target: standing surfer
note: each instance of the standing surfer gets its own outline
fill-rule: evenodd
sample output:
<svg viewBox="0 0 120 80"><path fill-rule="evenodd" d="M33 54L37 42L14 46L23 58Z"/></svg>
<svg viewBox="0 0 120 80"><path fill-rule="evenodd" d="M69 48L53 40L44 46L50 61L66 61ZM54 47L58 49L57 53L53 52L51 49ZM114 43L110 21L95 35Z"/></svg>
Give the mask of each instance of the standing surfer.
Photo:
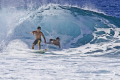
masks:
<svg viewBox="0 0 120 80"><path fill-rule="evenodd" d="M36 44L39 45L39 51L41 48L41 44L40 46L41 40L41 35L44 39L45 44L46 42L46 40L43 33L41 31L41 27L38 26L37 30L35 31L29 32L35 35L35 41L33 42L32 49L34 49L34 47Z"/></svg>

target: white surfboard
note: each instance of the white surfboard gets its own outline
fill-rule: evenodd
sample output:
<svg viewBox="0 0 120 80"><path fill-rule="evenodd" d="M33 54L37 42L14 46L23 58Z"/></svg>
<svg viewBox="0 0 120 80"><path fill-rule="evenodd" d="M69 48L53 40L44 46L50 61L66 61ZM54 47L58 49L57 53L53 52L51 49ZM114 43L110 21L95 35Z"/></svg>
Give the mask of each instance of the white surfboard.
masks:
<svg viewBox="0 0 120 80"><path fill-rule="evenodd" d="M33 50L30 52L37 53L44 53L48 51L49 49L48 48L46 49L37 50Z"/></svg>

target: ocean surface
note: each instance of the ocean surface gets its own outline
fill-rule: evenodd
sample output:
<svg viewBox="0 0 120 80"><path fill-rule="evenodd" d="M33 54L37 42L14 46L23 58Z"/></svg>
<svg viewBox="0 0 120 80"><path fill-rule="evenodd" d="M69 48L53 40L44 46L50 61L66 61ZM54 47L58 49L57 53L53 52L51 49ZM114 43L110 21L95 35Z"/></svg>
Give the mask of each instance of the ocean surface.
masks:
<svg viewBox="0 0 120 80"><path fill-rule="evenodd" d="M0 0L0 80L119 80L120 78L120 20L120 0L104 0L106 1L100 0L61 0ZM41 30L45 36L48 43L50 38L54 39L58 36L60 38L61 50L57 46L45 44L42 37L41 49L50 48L46 53L35 53L31 52L32 43L35 39L34 35L30 34L30 32L36 30L38 26L41 26ZM38 50L38 46L36 45L34 50Z"/></svg>

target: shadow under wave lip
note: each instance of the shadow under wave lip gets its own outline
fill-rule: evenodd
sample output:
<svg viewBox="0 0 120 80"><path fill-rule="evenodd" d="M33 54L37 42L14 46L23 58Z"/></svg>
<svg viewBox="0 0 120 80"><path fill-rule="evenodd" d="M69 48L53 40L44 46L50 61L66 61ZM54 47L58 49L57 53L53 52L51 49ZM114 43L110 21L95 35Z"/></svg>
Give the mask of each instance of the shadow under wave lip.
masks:
<svg viewBox="0 0 120 80"><path fill-rule="evenodd" d="M64 49L68 49L70 50L66 50L65 53L72 53L76 54L81 52L77 52L77 50L70 49L68 48L78 48L83 45L91 44L100 45L97 43L102 43L106 42L110 43L113 41L111 40L119 39L119 37L114 37L120 35L114 34L119 32L119 30L117 30L117 28L120 24L120 23L117 22L120 21L120 19L114 18L116 17L109 16L99 13L87 10L82 9L77 7L61 6L51 5L49 5L45 8L41 8L34 10L33 10L31 14L27 15L27 19L26 16L26 14L19 19L23 21L21 22L17 25L13 31L13 33L8 39L8 46L11 42L12 46L13 44L14 43L16 47L15 48L19 45L21 46L18 47L25 47L21 45L20 44L24 43L24 45L26 45L31 48L33 40L34 40L34 36L28 33L34 29L36 29L36 24L42 26L42 30L45 35L47 40L49 40L51 37L54 38L57 36L60 36L61 40L60 42ZM93 50L89 48L88 52L83 53L86 54L92 54L103 53L105 52L106 54L108 50L109 51L113 49L108 47L106 51L103 49L104 50L98 48L98 50L93 49ZM55 55L59 55L58 54L54 52L55 50L53 50L53 52L49 54ZM120 48L120 46L113 47L113 48L119 50ZM17 15L19 14L14 15L19 18ZM14 39L18 39L18 42L16 40ZM25 12L21 12L22 14ZM114 55L118 55L117 53ZM10 17L9 17L9 18L13 19ZM10 47L11 49L11 44ZM19 41L20 40L21 40L20 42ZM17 42L18 44L16 44ZM43 45L42 47L44 47ZM54 47L50 47L52 48ZM62 54L64 54L63 52ZM22 43L21 42L22 41Z"/></svg>

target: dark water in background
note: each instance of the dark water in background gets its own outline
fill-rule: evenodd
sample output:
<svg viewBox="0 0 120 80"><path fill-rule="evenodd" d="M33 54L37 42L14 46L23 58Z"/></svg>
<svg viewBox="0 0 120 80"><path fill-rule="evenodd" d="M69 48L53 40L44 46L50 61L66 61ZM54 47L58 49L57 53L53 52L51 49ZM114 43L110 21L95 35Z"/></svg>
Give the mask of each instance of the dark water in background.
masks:
<svg viewBox="0 0 120 80"><path fill-rule="evenodd" d="M42 30L48 40L52 37L53 38L57 37L58 35L61 39L61 43L65 48L69 48L78 47L82 45L84 45L88 43L92 44L101 42L105 42L110 41L116 37L119 36L119 31L120 30L116 31L120 26L119 21L120 21L119 17L120 13L119 12L120 8L119 3L120 5L119 0L115 1L109 0L102 1L102 0L76 0L19 0L21 1L17 0L16 1L12 0L0 0L0 4L1 12L0 17L1 25L0 42L5 41L6 44L15 39L19 39L23 41L29 46L31 46L32 41L34 38L29 32L37 28L35 27L39 25L44 26L43 30ZM40 7L44 5L48 5L49 3L48 8L39 9ZM104 30L98 30L95 28L104 28ZM106 32L105 28L108 28L109 32L110 33ZM101 11L107 15L101 14L100 15ZM104 35L107 39L107 40L103 38ZM55 4L59 4L59 6L55 6ZM101 35L102 39L98 39ZM92 34L96 34L98 36L96 36ZM117 27L116 29L113 27ZM51 5L50 4L53 4L53 6ZM108 15L110 15L112 16L108 16ZM113 37L112 38L112 39L109 38ZM73 7L70 6L75 6ZM94 11L92 12L89 11Z"/></svg>
<svg viewBox="0 0 120 80"><path fill-rule="evenodd" d="M28 0L0 0L0 80L119 80L120 78L120 40L120 28L119 30L120 24L120 0L83 0ZM45 35L46 39L54 38L58 36L61 38L61 43L65 49L61 50L54 51L49 51L45 54L41 54L31 53L30 51L34 37L34 36L30 34L30 31L35 30L38 25L42 26L42 30ZM43 5L47 5L49 3L55 3L51 5L46 6L48 7L38 8ZM103 12L108 15L99 14ZM75 7L68 7L70 6L77 6ZM59 5L53 5L55 4L61 4ZM87 8L89 10L83 10ZM115 15L117 17L111 17ZM98 12L94 12L94 10L97 11ZM38 46L35 48L38 49Z"/></svg>
<svg viewBox="0 0 120 80"><path fill-rule="evenodd" d="M0 0L0 9L4 8L5 7L17 7L18 9L20 8L29 9L31 6L35 8L40 6L42 5L46 5L50 3L58 4L63 5L67 4L69 5L73 5L71 6L75 5L81 7L88 7L88 8L100 10L104 12L108 15L109 15L113 16L118 17L120 18L120 0Z"/></svg>

